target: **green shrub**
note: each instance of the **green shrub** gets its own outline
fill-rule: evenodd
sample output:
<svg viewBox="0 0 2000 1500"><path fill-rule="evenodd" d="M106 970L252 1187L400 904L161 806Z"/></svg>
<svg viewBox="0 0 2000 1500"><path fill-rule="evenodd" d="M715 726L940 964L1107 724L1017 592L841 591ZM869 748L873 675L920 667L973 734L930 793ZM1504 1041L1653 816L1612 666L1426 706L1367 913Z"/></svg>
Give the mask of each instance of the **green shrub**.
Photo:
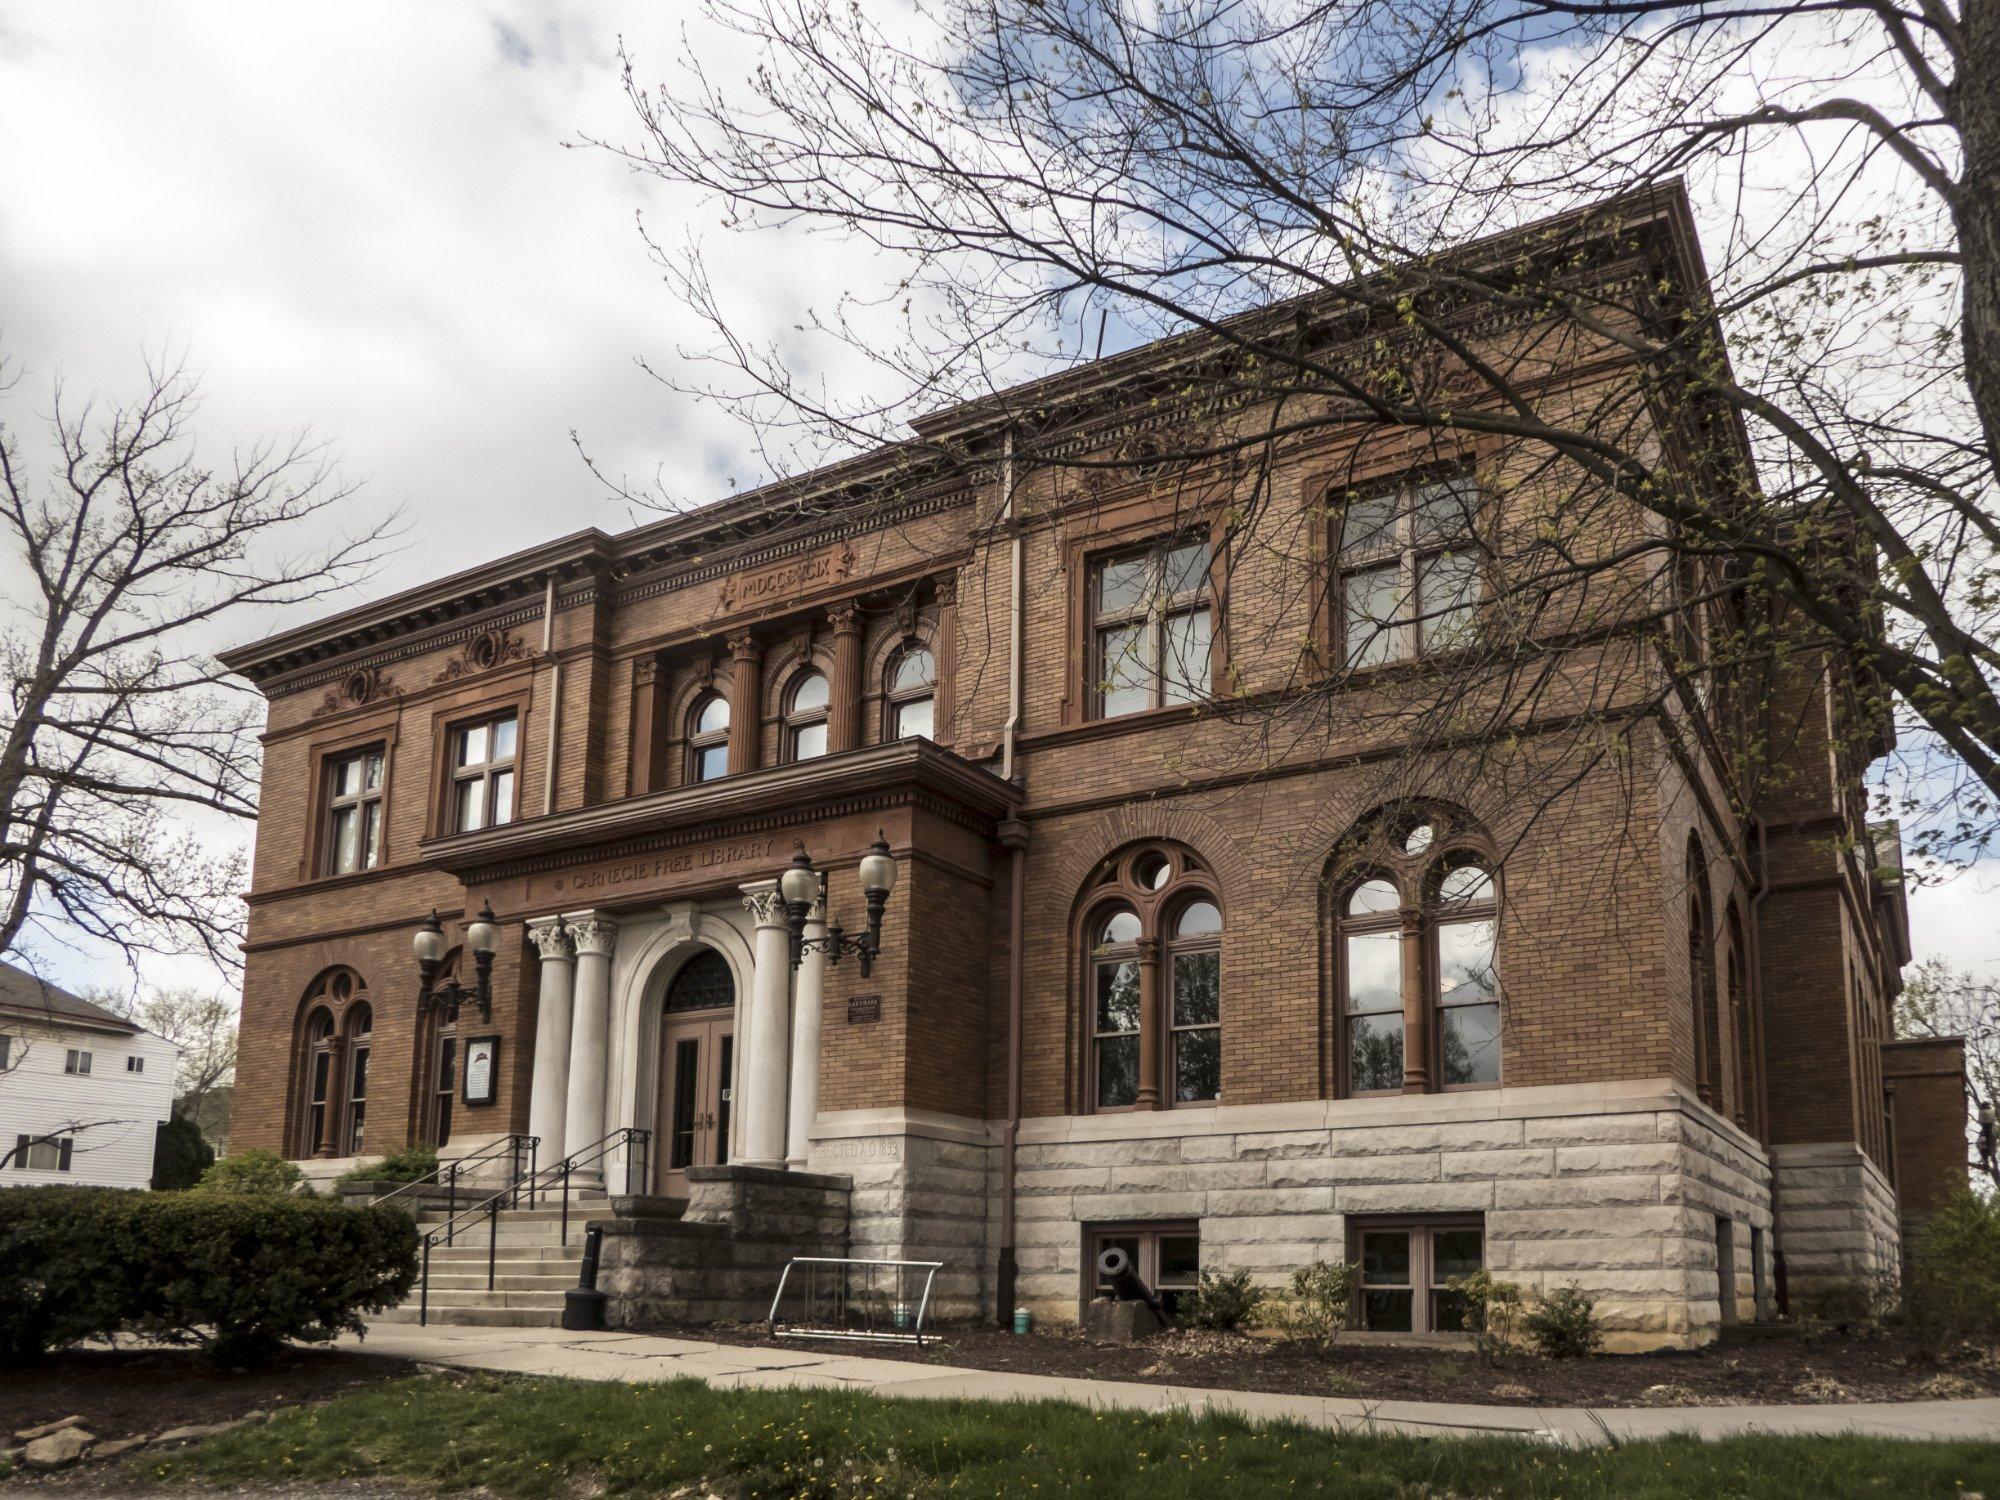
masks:
<svg viewBox="0 0 2000 1500"><path fill-rule="evenodd" d="M334 1188L336 1195L345 1187L369 1183L404 1184L425 1180L438 1170L437 1148L428 1144L419 1143L388 1154L375 1163L352 1168L335 1179Z"/></svg>
<svg viewBox="0 0 2000 1500"><path fill-rule="evenodd" d="M296 1165L268 1150L256 1149L223 1158L208 1168L195 1185L195 1190L205 1192L282 1196L298 1193L304 1184L303 1174Z"/></svg>
<svg viewBox="0 0 2000 1500"><path fill-rule="evenodd" d="M1482 1269L1467 1275L1450 1277L1445 1284L1445 1290L1463 1301L1465 1327L1473 1336L1475 1348L1482 1358L1489 1362L1516 1345L1518 1325L1524 1301L1521 1287L1516 1283L1496 1279L1487 1271Z"/></svg>
<svg viewBox="0 0 2000 1500"><path fill-rule="evenodd" d="M1217 1275L1205 1271L1200 1274L1196 1291L1181 1301L1180 1321L1190 1326L1229 1331L1238 1329L1249 1320L1263 1299L1263 1292L1252 1285L1248 1271L1238 1271Z"/></svg>
<svg viewBox="0 0 2000 1500"><path fill-rule="evenodd" d="M1811 1283L1793 1296L1792 1303L1796 1315L1803 1321L1823 1325L1842 1334L1875 1330L1896 1311L1898 1299L1894 1282L1887 1278L1852 1277Z"/></svg>
<svg viewBox="0 0 2000 1500"><path fill-rule="evenodd" d="M1543 1294L1524 1314L1522 1326L1529 1341L1538 1353L1550 1359L1573 1358L1592 1354L1603 1346L1603 1332L1596 1318L1594 1301L1574 1283Z"/></svg>
<svg viewBox="0 0 2000 1500"><path fill-rule="evenodd" d="M22 1187L0 1192L0 1353L20 1357L118 1333L207 1345L222 1363L239 1364L265 1358L289 1338L318 1343L361 1327L359 1314L395 1305L415 1283L418 1233L410 1216L394 1208L348 1208L327 1200L259 1194L227 1194L205 1186L197 1192L159 1194L76 1187Z"/></svg>
<svg viewBox="0 0 2000 1500"><path fill-rule="evenodd" d="M1349 1324L1359 1283L1359 1267L1343 1261L1321 1261L1298 1268L1292 1273L1289 1296L1272 1306L1268 1318L1285 1336L1326 1346L1333 1344Z"/></svg>
<svg viewBox="0 0 2000 1500"><path fill-rule="evenodd" d="M1912 1332L1935 1349L1944 1349L1972 1337L2000 1333L2000 1203L1964 1192L1941 1208L1918 1230L1911 1253L1906 1311Z"/></svg>
<svg viewBox="0 0 2000 1500"><path fill-rule="evenodd" d="M154 1168L149 1185L155 1190L182 1190L192 1187L215 1161L215 1152L202 1135L198 1125L188 1116L176 1113L158 1126L155 1145Z"/></svg>

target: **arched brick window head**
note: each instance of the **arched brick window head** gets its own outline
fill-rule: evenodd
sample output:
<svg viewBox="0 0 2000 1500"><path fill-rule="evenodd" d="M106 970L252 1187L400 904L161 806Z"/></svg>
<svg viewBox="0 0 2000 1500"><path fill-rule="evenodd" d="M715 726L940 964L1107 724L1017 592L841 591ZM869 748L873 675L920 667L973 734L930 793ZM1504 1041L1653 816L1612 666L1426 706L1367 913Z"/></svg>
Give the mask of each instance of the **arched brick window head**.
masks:
<svg viewBox="0 0 2000 1500"><path fill-rule="evenodd" d="M1496 961L1498 906L1490 852L1462 818L1442 810L1423 809L1378 819L1351 843L1334 886L1336 1016L1338 1023L1337 1093L1350 1096L1496 1086L1501 1078L1501 998Z"/></svg>
<svg viewBox="0 0 2000 1500"><path fill-rule="evenodd" d="M1085 1106L1097 1112L1217 1103L1221 1095L1221 972L1222 912L1211 872L1190 852L1173 845L1147 845L1117 857L1100 872L1089 893L1082 934L1086 957L1085 990L1089 1032Z"/></svg>

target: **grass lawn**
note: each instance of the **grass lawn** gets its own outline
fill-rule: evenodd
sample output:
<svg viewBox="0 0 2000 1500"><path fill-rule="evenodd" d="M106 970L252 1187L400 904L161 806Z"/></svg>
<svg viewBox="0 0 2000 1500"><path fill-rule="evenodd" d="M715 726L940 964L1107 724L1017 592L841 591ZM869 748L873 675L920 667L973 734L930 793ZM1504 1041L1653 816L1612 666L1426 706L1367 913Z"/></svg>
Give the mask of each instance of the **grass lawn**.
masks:
<svg viewBox="0 0 2000 1500"><path fill-rule="evenodd" d="M1953 1496L1969 1490L2000 1496L2000 1447L1822 1439L1742 1439L1714 1444L1677 1440L1577 1451L1513 1440L1444 1440L1338 1436L1290 1426L1254 1426L1232 1418L1105 1413L1071 1405L912 1401L828 1391L719 1391L691 1380L640 1386L494 1376L416 1377L340 1397L136 1466L142 1476L232 1484L379 1477L442 1491L474 1487L504 1497L669 1493L690 1484L728 1496L1132 1496L1150 1499L1296 1493L1370 1496L1703 1497Z"/></svg>

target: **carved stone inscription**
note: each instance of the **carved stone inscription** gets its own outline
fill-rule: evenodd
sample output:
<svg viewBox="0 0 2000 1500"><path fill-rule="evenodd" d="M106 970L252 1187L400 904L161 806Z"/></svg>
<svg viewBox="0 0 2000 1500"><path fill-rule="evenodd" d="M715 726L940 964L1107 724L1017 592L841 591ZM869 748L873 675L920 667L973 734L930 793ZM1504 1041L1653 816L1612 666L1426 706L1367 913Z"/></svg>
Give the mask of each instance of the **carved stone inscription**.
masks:
<svg viewBox="0 0 2000 1500"><path fill-rule="evenodd" d="M729 613L820 585L844 580L854 571L855 555L852 543L842 542L835 548L757 572L735 574L727 579L721 592L720 603L723 612Z"/></svg>
<svg viewBox="0 0 2000 1500"><path fill-rule="evenodd" d="M648 884L680 874L771 858L776 845L772 838L759 837L652 855L637 856L552 877L548 885L555 893L595 895L634 885Z"/></svg>

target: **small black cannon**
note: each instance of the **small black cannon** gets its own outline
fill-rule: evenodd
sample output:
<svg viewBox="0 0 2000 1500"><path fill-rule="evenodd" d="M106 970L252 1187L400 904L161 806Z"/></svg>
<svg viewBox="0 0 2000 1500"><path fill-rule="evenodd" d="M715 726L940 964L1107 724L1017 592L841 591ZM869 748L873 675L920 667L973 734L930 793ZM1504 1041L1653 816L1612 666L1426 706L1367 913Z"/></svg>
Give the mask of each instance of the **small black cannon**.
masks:
<svg viewBox="0 0 2000 1500"><path fill-rule="evenodd" d="M1140 1278L1130 1252L1114 1245L1101 1251L1095 1264L1099 1283L1110 1288L1109 1296L1100 1295L1086 1308L1085 1327L1094 1337L1123 1342L1139 1338L1166 1326L1169 1321L1159 1295Z"/></svg>

